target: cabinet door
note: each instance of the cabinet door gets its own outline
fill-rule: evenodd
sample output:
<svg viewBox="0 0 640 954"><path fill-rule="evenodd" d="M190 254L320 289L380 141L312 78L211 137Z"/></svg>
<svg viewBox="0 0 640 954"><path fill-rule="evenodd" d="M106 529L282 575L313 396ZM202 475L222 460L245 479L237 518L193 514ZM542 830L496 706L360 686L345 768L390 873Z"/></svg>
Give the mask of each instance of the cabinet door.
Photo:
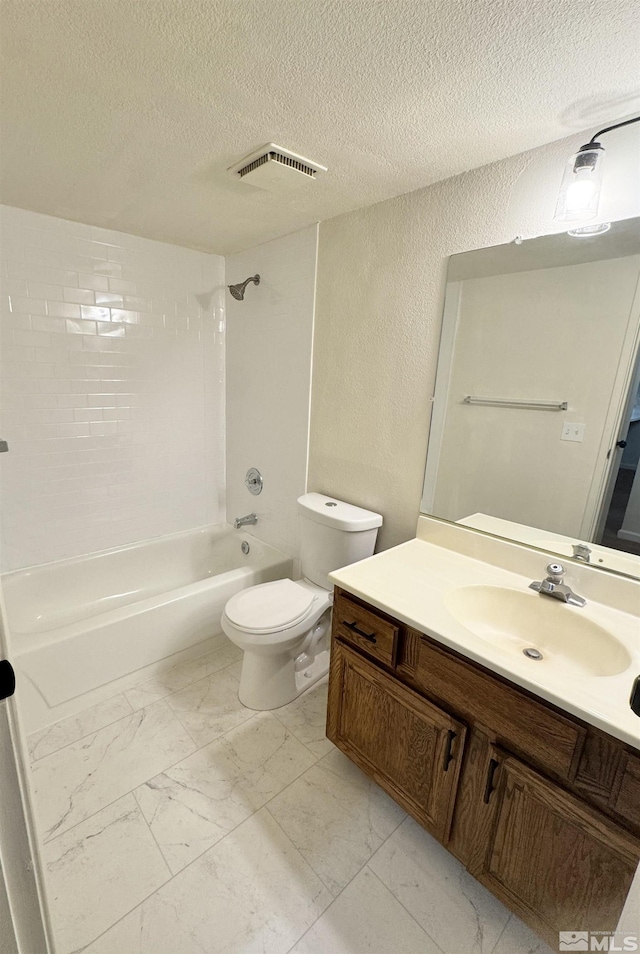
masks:
<svg viewBox="0 0 640 954"><path fill-rule="evenodd" d="M511 757L496 761L495 749L487 766L483 801L494 814L484 859L472 873L555 947L559 931L598 931L615 930L640 857L640 841L604 816Z"/></svg>
<svg viewBox="0 0 640 954"><path fill-rule="evenodd" d="M447 840L466 731L465 726L335 640L332 650L327 731L329 738L429 831L442 841Z"/></svg>

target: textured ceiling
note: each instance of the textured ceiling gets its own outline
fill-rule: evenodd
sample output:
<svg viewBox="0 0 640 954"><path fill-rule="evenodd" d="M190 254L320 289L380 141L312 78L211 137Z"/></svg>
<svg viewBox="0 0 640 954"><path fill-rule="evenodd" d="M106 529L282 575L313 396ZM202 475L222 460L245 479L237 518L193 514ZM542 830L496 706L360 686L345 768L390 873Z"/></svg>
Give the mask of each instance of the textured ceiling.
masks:
<svg viewBox="0 0 640 954"><path fill-rule="evenodd" d="M541 144L640 111L640 16L636 0L0 0L2 63L0 94L0 202L219 253L230 253L322 219L396 195ZM330 167L323 179L287 195L276 196L231 179L226 167L270 140Z"/></svg>

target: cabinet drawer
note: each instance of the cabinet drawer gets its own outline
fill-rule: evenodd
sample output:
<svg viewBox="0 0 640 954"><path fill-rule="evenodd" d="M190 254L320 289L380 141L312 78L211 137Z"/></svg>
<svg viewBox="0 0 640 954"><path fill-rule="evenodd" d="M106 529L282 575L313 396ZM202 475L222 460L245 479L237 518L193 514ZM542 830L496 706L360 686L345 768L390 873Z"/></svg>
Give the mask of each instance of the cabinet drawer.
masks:
<svg viewBox="0 0 640 954"><path fill-rule="evenodd" d="M369 611L342 594L337 594L333 610L333 631L335 636L366 654L381 661L390 667L395 664L399 627Z"/></svg>
<svg viewBox="0 0 640 954"><path fill-rule="evenodd" d="M430 695L444 701L454 711L465 719L478 721L491 728L501 745L519 753L562 779L572 779L574 760L579 754L585 735L585 730L527 695L440 649L427 639L420 640L415 679Z"/></svg>

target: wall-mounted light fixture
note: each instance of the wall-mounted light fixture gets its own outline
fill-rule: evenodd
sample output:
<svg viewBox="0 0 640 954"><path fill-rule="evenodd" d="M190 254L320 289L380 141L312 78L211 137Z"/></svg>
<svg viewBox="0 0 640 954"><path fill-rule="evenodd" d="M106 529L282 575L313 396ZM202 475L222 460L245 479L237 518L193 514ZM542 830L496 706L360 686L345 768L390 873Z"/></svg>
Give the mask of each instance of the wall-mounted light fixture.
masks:
<svg viewBox="0 0 640 954"><path fill-rule="evenodd" d="M566 165L554 216L555 221L577 223L590 220L597 215L601 188L604 158L604 148L598 140L603 135L611 131L640 121L640 116L607 127L597 132L587 144L581 146L577 153L570 157ZM588 235L607 230L608 226L593 226L571 230L571 235Z"/></svg>

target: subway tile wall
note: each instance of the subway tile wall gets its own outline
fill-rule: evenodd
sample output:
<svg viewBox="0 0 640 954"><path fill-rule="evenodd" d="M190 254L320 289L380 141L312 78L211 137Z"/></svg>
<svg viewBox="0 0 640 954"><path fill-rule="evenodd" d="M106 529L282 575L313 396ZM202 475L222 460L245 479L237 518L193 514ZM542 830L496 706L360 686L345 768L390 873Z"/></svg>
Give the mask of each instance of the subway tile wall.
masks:
<svg viewBox="0 0 640 954"><path fill-rule="evenodd" d="M318 229L315 225L226 258L227 282L236 283L258 272L261 276L260 286L248 285L243 303L227 298L228 324L226 346L227 387L227 506L229 519L255 510L259 523L250 531L267 543L282 549L296 558L299 550L299 524L296 498L306 491L316 266ZM260 496L251 496L244 484L246 469L256 466L264 476L264 490Z"/></svg>
<svg viewBox="0 0 640 954"><path fill-rule="evenodd" d="M225 519L224 318L224 258L8 207L0 207L0 436L9 442L10 452L0 457L0 492L2 496L2 570L7 570L116 546Z"/></svg>

